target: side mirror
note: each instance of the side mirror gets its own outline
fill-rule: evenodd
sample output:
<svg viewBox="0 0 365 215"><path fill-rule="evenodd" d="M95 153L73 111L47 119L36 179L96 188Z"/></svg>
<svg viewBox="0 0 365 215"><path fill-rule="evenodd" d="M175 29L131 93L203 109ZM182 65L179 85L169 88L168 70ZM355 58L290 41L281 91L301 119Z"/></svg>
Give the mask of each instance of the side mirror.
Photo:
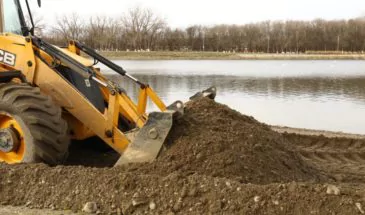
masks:
<svg viewBox="0 0 365 215"><path fill-rule="evenodd" d="M38 6L41 7L41 0L37 0Z"/></svg>

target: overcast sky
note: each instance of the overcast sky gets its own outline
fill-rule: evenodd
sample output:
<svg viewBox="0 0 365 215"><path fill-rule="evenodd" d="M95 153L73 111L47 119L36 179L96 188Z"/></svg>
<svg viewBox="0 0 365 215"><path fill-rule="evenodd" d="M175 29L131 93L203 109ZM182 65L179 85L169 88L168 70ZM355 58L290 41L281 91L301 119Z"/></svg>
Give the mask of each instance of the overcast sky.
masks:
<svg viewBox="0 0 365 215"><path fill-rule="evenodd" d="M37 9L37 13L42 15L46 20L54 20L55 15L67 14L77 12L82 17L86 18L96 14L101 15L118 16L129 9L138 5L144 7L150 8L156 13L162 17L173 27L185 27L192 24L203 24L207 25L218 24L240 24L268 20L285 20L289 19L302 20L311 20L316 18L333 19L352 18L361 16L365 16L365 0L223 0L126 0L42 0L43 8ZM31 0L33 9L37 0Z"/></svg>

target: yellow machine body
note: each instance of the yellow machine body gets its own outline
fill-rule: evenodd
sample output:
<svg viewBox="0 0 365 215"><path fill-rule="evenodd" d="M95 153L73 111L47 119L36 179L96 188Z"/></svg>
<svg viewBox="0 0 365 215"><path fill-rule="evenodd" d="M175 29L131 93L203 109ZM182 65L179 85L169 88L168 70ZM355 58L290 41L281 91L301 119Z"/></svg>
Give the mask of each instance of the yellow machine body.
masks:
<svg viewBox="0 0 365 215"><path fill-rule="evenodd" d="M73 139L81 140L95 135L99 136L102 140L119 153L123 153L129 143L124 133L118 129L118 120L120 114L124 116L130 121L135 123L138 128L142 128L147 120L146 107L148 96L158 106L161 111L166 111L166 106L150 87L141 88L137 105L123 92L113 95L111 94L109 89L105 87L101 87L105 102L108 104L104 113L100 113L82 94L65 79L58 74L37 56L33 53L39 52L41 56L51 64L53 59L41 50L38 50L33 46L30 38L8 33L0 35L0 60L0 71L18 70L22 72L26 78L27 82L34 86L39 87L43 93L52 97L56 104L65 109L64 117L68 122ZM63 52L86 66L92 65L89 60L76 54L78 51L73 45L66 49L62 49ZM15 65L8 65L3 61L5 52L16 56ZM98 79L104 80L108 80L97 70Z"/></svg>

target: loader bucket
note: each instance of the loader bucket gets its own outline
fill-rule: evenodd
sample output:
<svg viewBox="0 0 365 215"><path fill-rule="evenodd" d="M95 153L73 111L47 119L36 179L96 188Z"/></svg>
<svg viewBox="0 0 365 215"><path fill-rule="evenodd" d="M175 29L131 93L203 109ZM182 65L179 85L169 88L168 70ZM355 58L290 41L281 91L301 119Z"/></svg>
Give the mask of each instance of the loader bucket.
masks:
<svg viewBox="0 0 365 215"><path fill-rule="evenodd" d="M163 112L152 112L148 115L148 119L145 125L141 129L134 131L127 135L131 142L128 146L115 165L116 166L130 163L149 162L153 161L158 156L163 145L172 127L174 118L183 113L183 103L179 101L169 106L167 111Z"/></svg>
<svg viewBox="0 0 365 215"><path fill-rule="evenodd" d="M173 125L174 119L183 115L184 109L184 105L181 101L177 101L167 107L167 110L163 112L153 112L148 115L148 119L146 123L143 127L139 129L126 134L127 137L131 142L121 156L115 165L116 166L122 165L130 163L151 162L155 160L158 156L165 142L167 137L170 132ZM216 95L216 87L211 87L203 91L197 93L189 99L191 100L202 97L207 97L211 99L214 99Z"/></svg>

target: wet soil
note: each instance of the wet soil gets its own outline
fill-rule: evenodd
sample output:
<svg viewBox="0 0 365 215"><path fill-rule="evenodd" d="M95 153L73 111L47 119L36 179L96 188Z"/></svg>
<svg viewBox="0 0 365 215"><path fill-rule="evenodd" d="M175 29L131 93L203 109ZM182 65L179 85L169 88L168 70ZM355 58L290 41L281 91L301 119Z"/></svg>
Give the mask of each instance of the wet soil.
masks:
<svg viewBox="0 0 365 215"><path fill-rule="evenodd" d="M0 205L25 206L29 208L46 208L56 210L69 210L80 212L86 202L95 202L100 213L113 214L361 214L365 205L365 140L345 138L330 138L322 136L313 136L275 132L268 126L209 99L200 99L187 104L184 116L177 119L163 151L157 160L151 163L133 164L127 166L111 167L119 155L109 151L102 152L86 145L73 145L69 160L65 166L50 167L44 164L0 165Z"/></svg>

